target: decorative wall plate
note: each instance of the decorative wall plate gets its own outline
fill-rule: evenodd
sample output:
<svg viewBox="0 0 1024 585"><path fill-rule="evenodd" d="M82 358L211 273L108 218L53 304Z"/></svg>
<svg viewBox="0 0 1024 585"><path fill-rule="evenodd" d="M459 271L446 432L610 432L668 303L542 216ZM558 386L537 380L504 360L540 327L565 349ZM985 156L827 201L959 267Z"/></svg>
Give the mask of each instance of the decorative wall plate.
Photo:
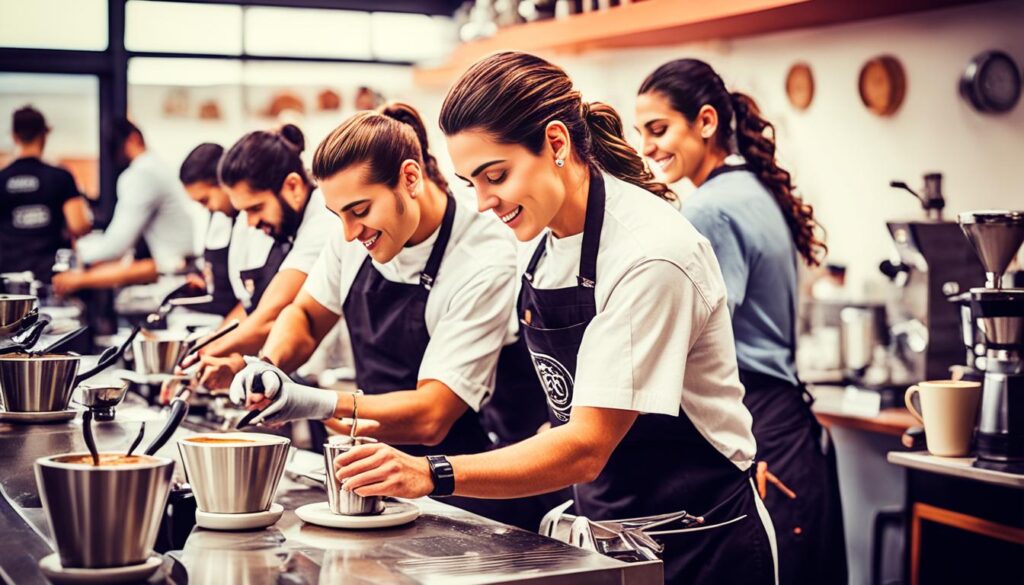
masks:
<svg viewBox="0 0 1024 585"><path fill-rule="evenodd" d="M814 79L810 66L805 63L801 62L793 65L788 71L785 84L787 96L791 104L798 110L806 110L813 101L814 93Z"/></svg>
<svg viewBox="0 0 1024 585"><path fill-rule="evenodd" d="M886 55L871 59L862 67L859 77L858 86L861 99L865 106L874 113L880 116L891 116L899 109L905 97L907 81L902 64L894 57Z"/></svg>

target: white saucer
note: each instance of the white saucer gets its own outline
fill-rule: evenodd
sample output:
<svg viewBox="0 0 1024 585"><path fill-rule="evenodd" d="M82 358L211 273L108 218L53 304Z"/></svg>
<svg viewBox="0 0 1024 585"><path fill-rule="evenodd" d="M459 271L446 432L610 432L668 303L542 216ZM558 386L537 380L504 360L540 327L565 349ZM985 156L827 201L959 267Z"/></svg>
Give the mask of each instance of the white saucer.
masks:
<svg viewBox="0 0 1024 585"><path fill-rule="evenodd" d="M296 515L302 520L308 523L329 528L355 529L355 530L391 527L409 523L419 517L420 509L414 504L408 502L388 499L386 503L386 507L383 513L378 515L356 516L334 514L330 509L328 501L305 505L295 510Z"/></svg>
<svg viewBox="0 0 1024 585"><path fill-rule="evenodd" d="M281 517L284 511L283 506L277 503L273 503L268 511L252 513L213 513L196 510L196 524L204 529L230 531L261 529L275 524Z"/></svg>
<svg viewBox="0 0 1024 585"><path fill-rule="evenodd" d="M45 423L67 421L75 418L77 411L73 409L68 409L60 411L26 412L16 412L0 411L0 422L31 424L32 423Z"/></svg>
<svg viewBox="0 0 1024 585"><path fill-rule="evenodd" d="M59 553L54 553L45 557L39 561L39 566L44 575L52 582L56 584L100 584L133 583L145 580L162 566L163 560L162 555L154 554L142 563L123 567L101 568L65 568L61 566Z"/></svg>

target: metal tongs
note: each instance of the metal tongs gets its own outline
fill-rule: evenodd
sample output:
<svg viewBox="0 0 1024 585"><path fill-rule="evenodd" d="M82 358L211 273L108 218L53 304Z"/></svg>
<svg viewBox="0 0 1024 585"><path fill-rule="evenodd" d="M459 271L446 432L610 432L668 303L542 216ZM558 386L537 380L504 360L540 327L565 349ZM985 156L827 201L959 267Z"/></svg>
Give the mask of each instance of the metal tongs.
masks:
<svg viewBox="0 0 1024 585"><path fill-rule="evenodd" d="M744 519L746 515L715 524L705 524L705 518L684 511L618 520L594 521L582 516L575 516L564 512L574 503L570 500L548 512L541 521L540 534L580 547L625 560L656 560L665 547L653 537L705 530L721 527Z"/></svg>

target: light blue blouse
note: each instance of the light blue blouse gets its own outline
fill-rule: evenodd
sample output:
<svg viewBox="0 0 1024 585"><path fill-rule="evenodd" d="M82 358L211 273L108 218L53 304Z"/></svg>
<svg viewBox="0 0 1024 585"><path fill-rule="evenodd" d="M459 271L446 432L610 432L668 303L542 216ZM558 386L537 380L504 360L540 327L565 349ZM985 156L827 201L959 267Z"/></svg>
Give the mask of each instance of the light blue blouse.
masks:
<svg viewBox="0 0 1024 585"><path fill-rule="evenodd" d="M743 370L769 375L797 384L793 352L796 303L796 252L788 226L773 196L749 170L732 169L725 172L719 171L694 192L682 207L682 213L711 243L719 261L727 288L729 309L732 314L739 366Z"/></svg>

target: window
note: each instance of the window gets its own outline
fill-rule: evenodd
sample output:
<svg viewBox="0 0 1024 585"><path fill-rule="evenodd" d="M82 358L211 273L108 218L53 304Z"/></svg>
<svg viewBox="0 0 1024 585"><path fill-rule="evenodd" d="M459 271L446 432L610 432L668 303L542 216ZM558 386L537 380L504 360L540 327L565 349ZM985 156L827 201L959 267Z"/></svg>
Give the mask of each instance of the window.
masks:
<svg viewBox="0 0 1024 585"><path fill-rule="evenodd" d="M127 50L138 51L237 55L242 53L242 6L207 4L191 4L171 2L130 0L126 6L125 42Z"/></svg>
<svg viewBox="0 0 1024 585"><path fill-rule="evenodd" d="M451 47L454 42L455 34L451 19L432 17L427 15L378 12L371 15L371 35L373 55L376 59L391 61L401 61L420 62L440 59Z"/></svg>
<svg viewBox="0 0 1024 585"><path fill-rule="evenodd" d="M245 11L245 52L251 55L317 57L368 60L372 58L370 34L370 13L353 11L278 8L264 7L248 7Z"/></svg>
<svg viewBox="0 0 1024 585"><path fill-rule="evenodd" d="M108 47L107 0L0 0L0 46L18 48L37 48L103 51Z"/></svg>

